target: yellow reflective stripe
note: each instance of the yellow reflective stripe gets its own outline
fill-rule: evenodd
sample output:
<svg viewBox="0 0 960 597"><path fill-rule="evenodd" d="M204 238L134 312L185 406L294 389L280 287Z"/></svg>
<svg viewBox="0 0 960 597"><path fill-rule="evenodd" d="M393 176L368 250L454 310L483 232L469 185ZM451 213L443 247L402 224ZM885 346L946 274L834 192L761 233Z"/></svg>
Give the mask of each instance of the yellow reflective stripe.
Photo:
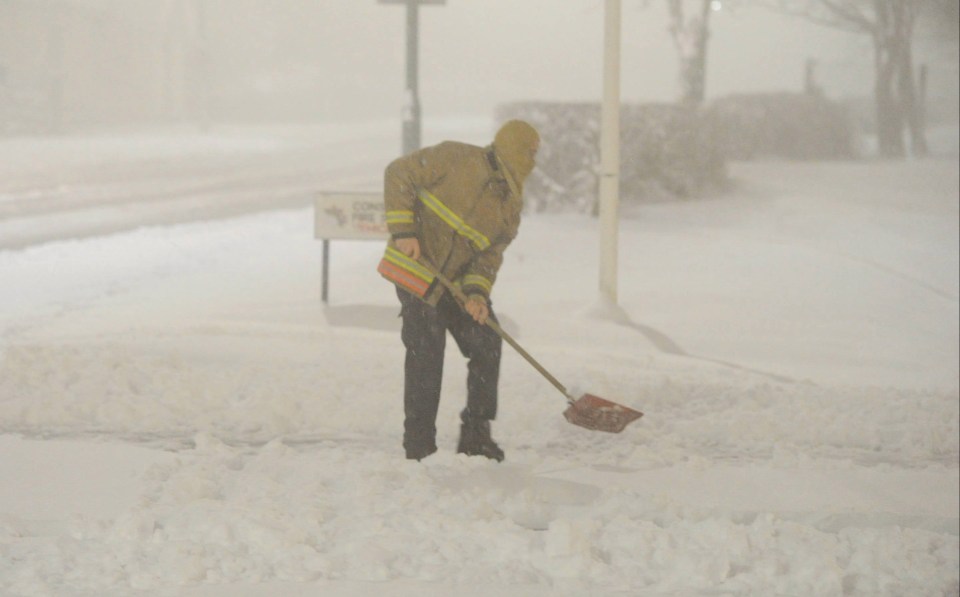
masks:
<svg viewBox="0 0 960 597"><path fill-rule="evenodd" d="M406 270L415 275L419 278L429 283L433 283L434 275L421 264L415 261L393 247L388 247L385 254L384 258L388 261Z"/></svg>
<svg viewBox="0 0 960 597"><path fill-rule="evenodd" d="M397 224L414 223L414 212L409 210L395 210L386 212L386 220L388 224L395 223Z"/></svg>
<svg viewBox="0 0 960 597"><path fill-rule="evenodd" d="M439 217L458 233L474 243L480 250L484 250L489 247L491 243L487 237L478 231L469 226L455 213L451 210L432 194L425 190L421 190L419 194L421 201Z"/></svg>
<svg viewBox="0 0 960 597"><path fill-rule="evenodd" d="M466 275L463 279L462 286L477 286L483 289L488 294L490 294L492 288L492 284L490 280L482 276L476 275Z"/></svg>

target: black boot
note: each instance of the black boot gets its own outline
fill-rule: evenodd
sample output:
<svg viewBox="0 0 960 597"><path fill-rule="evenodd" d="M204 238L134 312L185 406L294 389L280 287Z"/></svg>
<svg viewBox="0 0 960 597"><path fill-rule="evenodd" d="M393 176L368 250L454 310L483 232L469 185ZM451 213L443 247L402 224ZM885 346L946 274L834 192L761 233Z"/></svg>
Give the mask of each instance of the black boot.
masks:
<svg viewBox="0 0 960 597"><path fill-rule="evenodd" d="M465 454L469 456L483 456L501 463L505 456L503 450L492 440L490 429L490 422L487 420L475 421L463 422L461 426L461 432L457 450L457 453Z"/></svg>
<svg viewBox="0 0 960 597"><path fill-rule="evenodd" d="M435 444L428 445L430 446L406 447L405 449L406 455L406 459L419 461L436 452L437 448Z"/></svg>

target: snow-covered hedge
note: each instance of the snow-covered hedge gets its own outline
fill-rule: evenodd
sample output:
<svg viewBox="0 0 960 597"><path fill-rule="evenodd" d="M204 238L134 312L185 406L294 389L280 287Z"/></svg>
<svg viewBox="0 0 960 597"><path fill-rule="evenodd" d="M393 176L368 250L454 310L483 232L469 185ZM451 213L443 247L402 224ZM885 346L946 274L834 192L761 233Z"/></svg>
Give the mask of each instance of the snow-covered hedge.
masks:
<svg viewBox="0 0 960 597"><path fill-rule="evenodd" d="M726 161L770 157L785 159L843 159L857 157L857 128L845 107L820 95L803 93L737 94L719 99L699 109L675 104L624 105L621 111L621 197L623 201L645 201L694 197L722 188L726 182ZM600 106L586 103L519 102L497 107L497 121L520 117L536 125L543 139L537 167L526 186L528 208L537 211L596 211L600 162Z"/></svg>
<svg viewBox="0 0 960 597"><path fill-rule="evenodd" d="M714 100L708 108L710 120L715 127L728 159L740 160L767 157L790 159L847 159L857 157L857 137L855 120L845 106L818 94L782 92L778 93L732 95Z"/></svg>
<svg viewBox="0 0 960 597"><path fill-rule="evenodd" d="M725 161L713 127L709 125L707 113L671 104L624 105L621 112L621 198L625 201L643 201L691 197L722 185L726 179ZM600 162L600 107L595 104L525 102L499 106L496 115L498 121L521 117L538 128L542 138L537 168L526 186L527 207L536 211L573 210L580 212L596 211Z"/></svg>

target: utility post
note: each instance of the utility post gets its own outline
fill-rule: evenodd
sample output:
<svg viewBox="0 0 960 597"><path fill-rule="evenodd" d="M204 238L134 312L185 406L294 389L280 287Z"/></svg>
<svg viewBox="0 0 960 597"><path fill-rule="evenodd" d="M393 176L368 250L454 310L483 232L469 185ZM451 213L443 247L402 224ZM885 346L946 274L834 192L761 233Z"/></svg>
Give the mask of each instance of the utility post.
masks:
<svg viewBox="0 0 960 597"><path fill-rule="evenodd" d="M197 63L195 67L197 73L193 78L193 96L196 103L195 108L198 112L197 116L200 128L205 132L209 130L211 122L210 88L211 84L210 79L212 72L210 65L211 60L207 18L208 14L207 5L207 0L195 0L194 9L196 24L196 57Z"/></svg>
<svg viewBox="0 0 960 597"><path fill-rule="evenodd" d="M419 5L444 5L446 0L377 0L383 4L401 4L406 6L406 91L405 104L403 108L403 125L402 129L403 141L403 154L407 154L420 148L421 144L421 109L419 97L419 76L418 69L419 47Z"/></svg>
<svg viewBox="0 0 960 597"><path fill-rule="evenodd" d="M618 267L619 191L620 171L620 58L621 16L621 0L606 0L605 12L603 98L601 116L601 169L599 205L600 252L600 289L602 298L611 305L617 305Z"/></svg>

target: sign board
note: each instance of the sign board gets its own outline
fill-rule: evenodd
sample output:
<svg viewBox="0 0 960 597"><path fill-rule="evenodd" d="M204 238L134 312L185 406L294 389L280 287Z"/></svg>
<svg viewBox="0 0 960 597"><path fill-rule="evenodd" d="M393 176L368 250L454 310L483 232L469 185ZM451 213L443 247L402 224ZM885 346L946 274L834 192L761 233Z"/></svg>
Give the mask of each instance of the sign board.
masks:
<svg viewBox="0 0 960 597"><path fill-rule="evenodd" d="M376 193L339 193L321 193L315 200L315 224L314 231L316 239L334 239L385 240L388 236L388 231L382 194Z"/></svg>

